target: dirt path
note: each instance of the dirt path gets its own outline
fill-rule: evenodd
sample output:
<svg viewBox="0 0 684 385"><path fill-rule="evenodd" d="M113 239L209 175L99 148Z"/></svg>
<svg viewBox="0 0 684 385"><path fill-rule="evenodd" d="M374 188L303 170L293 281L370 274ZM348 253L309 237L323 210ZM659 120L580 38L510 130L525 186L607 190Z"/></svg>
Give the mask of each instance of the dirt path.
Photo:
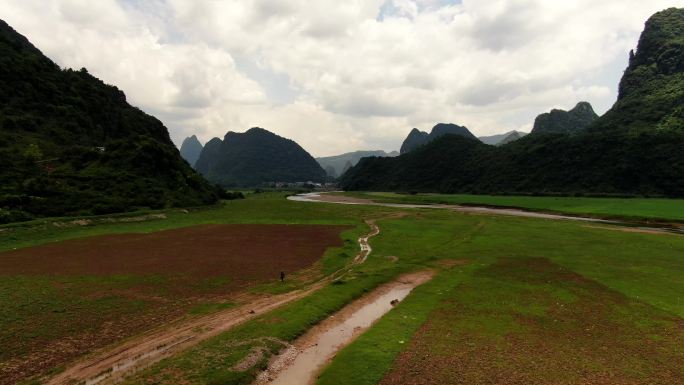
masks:
<svg viewBox="0 0 684 385"><path fill-rule="evenodd" d="M286 304L305 297L320 289L342 275L353 265L364 263L371 251L368 239L379 234L380 230L373 220L366 220L372 231L358 240L360 250L351 266L340 270L306 288L283 294L253 298L252 295L245 295L242 302L248 304L184 322L160 328L141 335L115 347L111 347L92 354L80 360L46 382L49 385L83 384L87 385L104 384L114 384L122 381L125 377L148 367L164 358L171 356L200 342L230 329L235 326Z"/></svg>
<svg viewBox="0 0 684 385"><path fill-rule="evenodd" d="M370 253L371 253L372 249L369 243L369 238L373 237L379 234L381 229L376 225L375 220L367 220L365 221L371 228L371 232L368 234L358 239L358 242L360 246L360 253L355 257L354 262L357 263L364 263Z"/></svg>
<svg viewBox="0 0 684 385"><path fill-rule="evenodd" d="M269 368L260 374L253 385L297 385L313 384L322 367L334 357L336 353L350 343L370 327L400 301L404 299L414 288L430 280L434 274L432 270L404 275L392 282L379 287L369 294L353 302L311 329L270 362Z"/></svg>

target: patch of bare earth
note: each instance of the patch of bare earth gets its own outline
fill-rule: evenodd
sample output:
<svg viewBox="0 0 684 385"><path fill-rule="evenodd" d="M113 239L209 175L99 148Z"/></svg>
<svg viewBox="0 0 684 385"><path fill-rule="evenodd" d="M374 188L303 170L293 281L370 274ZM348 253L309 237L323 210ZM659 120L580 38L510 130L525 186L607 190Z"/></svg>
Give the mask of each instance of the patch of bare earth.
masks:
<svg viewBox="0 0 684 385"><path fill-rule="evenodd" d="M440 267L449 269L458 266L464 266L469 264L471 260L465 259L445 259L437 261L436 260L435 264Z"/></svg>
<svg viewBox="0 0 684 385"><path fill-rule="evenodd" d="M194 304L210 302L249 302L259 298L243 292L253 285L277 280L280 272L292 273L309 268L317 262L328 247L343 245L339 235L345 226L293 225L205 225L145 234L108 235L78 239L0 253L0 276L52 281L60 302L59 313L49 307L42 312L30 311L27 315L17 314L17 322L0 331L0 385L11 384L68 362L77 357L183 317ZM118 277L152 277L132 286L116 287L116 283L103 289L96 282ZM112 305L101 312L87 304L99 300L111 301ZM93 277L93 289L78 277ZM50 306L36 302L35 306Z"/></svg>
<svg viewBox="0 0 684 385"><path fill-rule="evenodd" d="M392 369L381 382L382 385L473 384L519 385L537 384L542 385L684 385L684 320L646 304L632 300L595 282L543 259L503 259L491 266L480 270L473 279L458 286L449 299L442 302L416 334L408 348L395 361Z"/></svg>
<svg viewBox="0 0 684 385"><path fill-rule="evenodd" d="M619 227L599 226L595 226L587 225L583 227L589 228L600 229L615 231L633 233L649 234L666 235L680 235L673 232L667 232L662 230L656 229L643 228L633 227Z"/></svg>
<svg viewBox="0 0 684 385"><path fill-rule="evenodd" d="M376 203L373 200L348 196L344 195L328 194L323 193L313 199L324 202L341 203L366 204L372 204Z"/></svg>

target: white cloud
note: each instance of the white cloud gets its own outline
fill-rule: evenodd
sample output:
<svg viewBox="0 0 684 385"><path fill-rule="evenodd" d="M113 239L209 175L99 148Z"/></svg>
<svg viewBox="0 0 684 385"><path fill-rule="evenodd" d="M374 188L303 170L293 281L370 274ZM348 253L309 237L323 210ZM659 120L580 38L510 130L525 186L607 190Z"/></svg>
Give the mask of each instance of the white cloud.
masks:
<svg viewBox="0 0 684 385"><path fill-rule="evenodd" d="M647 18L656 11L680 4L680 0L609 0L598 2L587 0L550 1L540 0L416 0L284 1L262 0L203 1L183 0L7 0L0 3L0 15L60 65L74 68L87 67L91 73L124 90L131 102L162 119L177 142L193 132L205 140L258 125L298 141L315 156L359 149L397 149L412 126L428 129L437 122L452 122L467 125L475 134L483 135L530 127L535 115L553 108L571 108L579 100L589 100L600 113L609 108L616 96L617 80Z"/></svg>

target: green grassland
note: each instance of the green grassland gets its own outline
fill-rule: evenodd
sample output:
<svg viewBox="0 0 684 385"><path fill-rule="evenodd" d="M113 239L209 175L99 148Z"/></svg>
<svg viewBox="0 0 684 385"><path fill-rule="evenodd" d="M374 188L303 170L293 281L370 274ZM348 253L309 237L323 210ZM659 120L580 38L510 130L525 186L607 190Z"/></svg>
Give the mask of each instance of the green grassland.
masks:
<svg viewBox="0 0 684 385"><path fill-rule="evenodd" d="M68 337L92 339L92 348L119 340L128 332L149 329L162 320L187 316L198 316L230 307L234 304L221 299L230 283L228 278L213 277L194 282L160 274L145 275L131 274L99 276L58 274L21 276L0 274L0 374L4 373L3 366L18 362L26 364L28 356ZM369 231L362 219L370 213L381 215L385 211L372 208L329 205L320 207L287 201L284 193L251 194L249 199L224 202L217 206L187 211L172 210L139 214L163 214L152 219L138 222L110 222L103 218L87 218L90 222L73 223L73 219L58 219L3 226L0 233L0 252L70 239L117 233L144 233L203 224L243 223L262 224L336 224L351 225L350 229L341 234L345 245L341 248L329 248L319 264L320 275L306 278L313 279L338 270L348 263L357 251L357 237ZM60 360L55 357L40 359L42 367L28 368L31 374L64 364L63 357L75 357L83 353L80 345L68 347ZM285 285L267 283L252 287L251 291L283 292L299 288L308 282L291 277ZM100 333L103 324L108 322L118 326L107 329L112 333Z"/></svg>
<svg viewBox="0 0 684 385"><path fill-rule="evenodd" d="M579 333L586 322L597 321L599 330L613 335L603 343L614 343L621 355L632 355L624 364L614 361L598 347L590 362L572 355L574 368L590 368L597 373L611 371L637 381L659 369L672 375L683 358L675 349L684 343L681 327L684 310L684 237L672 234L646 234L591 227L585 223L487 215L475 215L428 209L407 209L286 201L281 193L250 195L247 200L225 202L221 207L184 212L166 211L167 218L137 223L100 224L92 226L57 227L48 222L12 228L9 234L0 233L0 250L66 239L116 232L147 232L207 223L310 223L351 225L355 227L343 234L345 248L328 251L323 259L324 270L329 273L348 263L357 250L356 237L368 231L363 219L377 218L382 233L371 240L373 252L365 264L355 267L340 280L310 296L259 317L155 365L128 380L128 384L249 384L274 354L315 324L356 298L403 273L425 269L436 269L437 277L417 289L360 338L339 353L318 379L320 384L374 384L391 379L405 365L412 367L412 356L448 333L449 337L432 352L436 363L461 350L449 349L450 344L471 343L488 348L476 354L499 352L494 358L500 373L507 373L506 359L515 354L521 354L519 363L531 368L528 360L540 342L530 336L544 330L551 346L560 347L568 336L550 327L559 319L572 325L568 330ZM113 299L96 304L73 291L69 296L48 277L2 277L0 326L17 325L33 314L25 309L54 307L58 316L78 306L97 311L121 308L130 318L142 314L148 303L119 304ZM258 349L265 354L248 370L236 370L234 366ZM80 277L87 284L128 285L142 277L113 277L103 283ZM555 376L563 355L549 355L544 363L549 376ZM509 338L531 342L528 350L512 352L504 349ZM198 315L233 305L229 304L209 304L186 309ZM473 383L486 382L487 371L467 370L482 377L464 377L463 373L448 372L455 378L466 378ZM579 350L596 348L585 334L573 346ZM653 356L635 354L634 346L647 344ZM591 313L593 297L606 309L603 313ZM481 334L473 335L473 326L482 325ZM478 363L458 362L467 368ZM581 383L581 376L567 383ZM398 212L406 213L403 217L390 216ZM26 298L20 305L15 304L18 298ZM530 368L524 375L536 373Z"/></svg>
<svg viewBox="0 0 684 385"><path fill-rule="evenodd" d="M368 207L341 207L334 205L315 207L294 203L284 199L287 193L279 192L250 194L248 199L242 200L224 201L218 206L184 210L165 210L144 212L139 215L162 214L167 218L134 222L115 222L99 221L103 217L85 217L85 219L92 219L96 226L71 224L70 220L59 218L7 225L0 225L0 252L17 248L33 246L55 241L107 234L128 233L145 233L205 224L333 224L356 225L362 222L358 219L371 213L392 211ZM131 215L114 218L125 218Z"/></svg>
<svg viewBox="0 0 684 385"><path fill-rule="evenodd" d="M390 203L476 205L519 208L530 210L589 216L641 220L676 221L684 221L684 199L623 198L564 197L540 196L501 196L485 195L449 194L417 194L413 195L385 192L346 192L344 195Z"/></svg>
<svg viewBox="0 0 684 385"><path fill-rule="evenodd" d="M203 343L180 355L163 361L130 380L130 384L143 382L169 384L179 381L191 384L248 384L267 363L270 354L278 352L284 345L272 342L272 338L287 342L299 336L309 327L368 290L405 272L431 268L439 272L436 278L415 290L406 300L368 332L340 353L319 379L320 384L376 384L391 370L394 360L411 342L415 334L443 305L444 299L452 296L458 286L471 281L481 295L465 298L466 305L476 303L496 308L512 299L486 296L488 285L495 283L501 293L535 294L524 300L527 312L542 312L548 307L549 299L522 288L518 282L497 279L493 267L502 259L547 261L551 265L575 274L611 293L617 293L635 304L623 318L639 324L650 325L660 322L680 322L684 314L682 273L684 269L684 237L665 234L640 234L588 227L581 223L512 217L471 215L444 211L402 209L407 215L402 218L387 218L378 222L383 232L371 241L374 251L366 264L357 267L341 282ZM235 371L234 366L258 348L265 352L258 364L246 371ZM564 300L573 301L573 291L549 284L542 289ZM508 329L517 325L507 321L515 317L516 306L501 308L502 314L496 315ZM684 342L680 336L670 337L658 347L664 355L675 345ZM518 269L523 276L534 279L538 271ZM486 269L493 270L487 279L474 280ZM605 365L607 369L621 370L625 367ZM451 267L445 261L455 261L457 266ZM325 204L311 204L318 207L330 206ZM439 353L448 355L448 350Z"/></svg>
<svg viewBox="0 0 684 385"><path fill-rule="evenodd" d="M514 358L520 358L530 366L535 357L547 355L546 367L558 369L569 356L561 349L541 353L533 349L486 355L492 351L499 352L513 341L546 344L556 349L566 343L580 351L588 351L595 347L588 336L581 334L580 326L592 325L594 335L610 335L612 340L600 340L611 349L584 361L573 355L574 367L594 373L616 372L642 384L654 373L666 371L663 381L671 380L684 359L680 347L684 340L681 327L684 312L684 237L671 235L638 234L591 228L579 223L519 218L448 214L443 212L425 211L418 216L382 223L383 233L373 244L379 255L394 255L407 262L425 259L466 259L470 263L444 271L429 283L417 290L369 331L340 352L319 378L318 384L376 384L387 375L386 383L393 383L391 373L420 374L423 382L402 378L405 383L499 383L493 373L513 375ZM538 366L536 371L529 369L521 383L553 383L563 377L562 373ZM583 340L557 331L541 342L530 337L553 326L556 321L570 325ZM479 370L478 362L450 362L450 357L471 355L489 358L501 371ZM433 370L446 360L451 363L433 382L424 380L431 374L420 370L421 366ZM598 316L590 312L594 300L610 314ZM630 361L617 362L610 359L616 348L619 357L630 356ZM644 354L636 348L647 343L653 355ZM480 346L486 342L489 350L468 349L469 344ZM530 260L544 262L541 269L524 263ZM560 279L553 274L566 271L573 279ZM582 383L583 378L569 378L566 383ZM533 318L536 324L529 328L524 317ZM512 261L511 268L499 268L503 261ZM603 303L600 298L619 298ZM473 330L486 336L467 334ZM403 359L402 352L415 360ZM415 371L403 371L407 366Z"/></svg>

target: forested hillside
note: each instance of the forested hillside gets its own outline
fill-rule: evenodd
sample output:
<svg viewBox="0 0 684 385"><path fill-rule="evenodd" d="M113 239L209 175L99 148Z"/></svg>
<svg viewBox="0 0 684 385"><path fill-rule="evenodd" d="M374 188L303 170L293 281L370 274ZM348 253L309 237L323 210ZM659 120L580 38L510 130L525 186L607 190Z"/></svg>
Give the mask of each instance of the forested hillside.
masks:
<svg viewBox="0 0 684 385"><path fill-rule="evenodd" d="M228 132L222 141L216 137L206 144L195 165L196 169L212 182L228 187L252 187L271 182L324 182L326 178L326 173L311 155L295 142L281 137L261 128L255 127L243 133Z"/></svg>
<svg viewBox="0 0 684 385"><path fill-rule="evenodd" d="M96 214L126 211L141 207L157 208L208 204L217 201L216 190L184 162L169 137L168 131L159 120L128 104L124 93L92 76L85 70L63 70L4 22L0 22L0 222L29 219L33 217L73 214Z"/></svg>

